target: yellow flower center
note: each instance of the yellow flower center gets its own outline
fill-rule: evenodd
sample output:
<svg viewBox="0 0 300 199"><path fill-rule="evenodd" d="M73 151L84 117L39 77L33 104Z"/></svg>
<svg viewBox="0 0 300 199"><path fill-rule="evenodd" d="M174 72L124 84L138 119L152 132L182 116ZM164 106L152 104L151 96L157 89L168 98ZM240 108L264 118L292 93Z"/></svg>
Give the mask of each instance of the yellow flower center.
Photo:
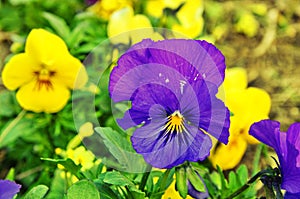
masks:
<svg viewBox="0 0 300 199"><path fill-rule="evenodd" d="M166 132L171 132L171 133L175 131L181 133L184 129L185 131L184 123L184 119L181 113L178 110L176 111L172 114L169 116L168 117L168 121L165 126Z"/></svg>
<svg viewBox="0 0 300 199"><path fill-rule="evenodd" d="M35 71L34 73L37 77L37 89L39 90L43 87L41 86L45 86L47 90L53 88L53 86L50 80L55 74L55 72L53 71L51 71L45 68L43 68L39 71Z"/></svg>

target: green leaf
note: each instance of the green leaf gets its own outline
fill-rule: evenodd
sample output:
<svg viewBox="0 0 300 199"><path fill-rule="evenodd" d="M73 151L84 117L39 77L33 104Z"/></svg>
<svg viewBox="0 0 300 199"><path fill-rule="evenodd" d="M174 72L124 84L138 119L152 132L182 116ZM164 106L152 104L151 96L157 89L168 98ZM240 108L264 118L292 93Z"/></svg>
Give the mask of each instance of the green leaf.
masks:
<svg viewBox="0 0 300 199"><path fill-rule="evenodd" d="M0 116L10 117L19 112L20 112L20 108L17 102L16 103L15 93L10 91L1 91L0 94L0 102L1 106L0 111Z"/></svg>
<svg viewBox="0 0 300 199"><path fill-rule="evenodd" d="M187 177L190 182L195 189L200 192L204 192L206 191L205 186L203 182L200 178L201 177L197 175L196 172L189 167L186 169L187 173Z"/></svg>
<svg viewBox="0 0 300 199"><path fill-rule="evenodd" d="M100 199L100 196L95 184L87 180L82 180L77 182L70 187L67 192L67 199Z"/></svg>
<svg viewBox="0 0 300 199"><path fill-rule="evenodd" d="M94 180L94 182L98 190L99 190L101 199L117 199L121 197L115 193L114 190L112 190L110 186L102 181L104 180L106 174L105 173L101 173L103 174L100 174L98 179Z"/></svg>
<svg viewBox="0 0 300 199"><path fill-rule="evenodd" d="M185 169L182 167L178 168L177 167L175 171L176 177L176 186L179 193L181 197L186 198L188 191L187 182L187 178Z"/></svg>
<svg viewBox="0 0 300 199"><path fill-rule="evenodd" d="M70 30L65 20L60 17L55 15L51 13L45 12L43 12L42 16L48 21L51 26L59 36L63 38L66 41L68 38L70 34Z"/></svg>
<svg viewBox="0 0 300 199"><path fill-rule="evenodd" d="M85 177L81 171L80 172L81 167L80 165L76 165L70 158L66 159L57 159L45 158L41 158L42 160L56 163L56 164L60 164L64 166L66 170L70 172L74 175L79 179L84 179Z"/></svg>
<svg viewBox="0 0 300 199"><path fill-rule="evenodd" d="M22 136L28 136L34 132L36 131L35 126L34 120L32 118L28 117L26 117L26 111L23 110L17 117L5 126L2 129L0 135L0 148L1 148L8 145L13 142L18 138Z"/></svg>
<svg viewBox="0 0 300 199"><path fill-rule="evenodd" d="M139 190L134 187L130 187L129 190L134 199L145 199L145 193L140 190Z"/></svg>
<svg viewBox="0 0 300 199"><path fill-rule="evenodd" d="M133 182L128 178L120 173L121 172L115 171L111 172L107 172L105 176L103 181L106 183L115 185L120 186L125 186L129 185L130 186L134 186Z"/></svg>
<svg viewBox="0 0 300 199"><path fill-rule="evenodd" d="M95 128L95 130L104 140L103 142L110 152L118 161L127 172L144 172L144 169L145 171L147 165L141 155L136 153L132 146L132 144L126 138L116 131L115 131L108 127L97 127L99 128Z"/></svg>
<svg viewBox="0 0 300 199"><path fill-rule="evenodd" d="M242 164L237 170L236 172L238 177L241 184L245 184L247 182L248 178L248 170L246 166L247 165Z"/></svg>
<svg viewBox="0 0 300 199"><path fill-rule="evenodd" d="M47 186L43 185L39 185L34 187L25 195L24 199L40 199L44 198L44 197L48 191L50 189Z"/></svg>
<svg viewBox="0 0 300 199"><path fill-rule="evenodd" d="M221 182L221 189L223 190L227 190L228 188L228 184L226 179L223 173L221 168L217 165L217 170L220 176Z"/></svg>
<svg viewBox="0 0 300 199"><path fill-rule="evenodd" d="M85 38L85 28L87 28L88 23L81 22L83 23L79 23L79 25L78 25L70 32L70 36L67 38L66 42L68 45L70 49L71 49L79 47L80 42Z"/></svg>
<svg viewBox="0 0 300 199"><path fill-rule="evenodd" d="M229 181L228 183L230 190L234 190L233 191L237 189L238 187L239 189L240 184L237 180L237 176L236 175L232 170L229 174L229 178L228 182Z"/></svg>
<svg viewBox="0 0 300 199"><path fill-rule="evenodd" d="M60 175L66 171L59 170L61 169L56 169L54 173L54 177L53 175L52 180L50 187L51 187L46 197L48 199L50 199L63 198L66 191L66 182L64 178Z"/></svg>

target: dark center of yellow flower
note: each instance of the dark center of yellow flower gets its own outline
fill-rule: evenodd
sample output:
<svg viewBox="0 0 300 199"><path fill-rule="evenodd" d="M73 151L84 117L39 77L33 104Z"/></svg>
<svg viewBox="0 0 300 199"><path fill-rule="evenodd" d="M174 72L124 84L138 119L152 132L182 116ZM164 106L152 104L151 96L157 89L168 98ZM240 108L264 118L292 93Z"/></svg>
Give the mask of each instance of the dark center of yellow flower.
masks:
<svg viewBox="0 0 300 199"><path fill-rule="evenodd" d="M179 111L175 111L174 113L169 116L168 117L168 121L165 126L166 132L169 133L169 132L171 133L175 131L180 133L185 129L184 124L184 119L182 115Z"/></svg>
<svg viewBox="0 0 300 199"><path fill-rule="evenodd" d="M37 79L37 89L40 90L44 85L48 91L48 89L52 89L53 86L50 80L51 80L51 76L52 78L55 74L55 72L53 71L51 71L45 68L43 68L39 71L35 71L34 74L36 75Z"/></svg>

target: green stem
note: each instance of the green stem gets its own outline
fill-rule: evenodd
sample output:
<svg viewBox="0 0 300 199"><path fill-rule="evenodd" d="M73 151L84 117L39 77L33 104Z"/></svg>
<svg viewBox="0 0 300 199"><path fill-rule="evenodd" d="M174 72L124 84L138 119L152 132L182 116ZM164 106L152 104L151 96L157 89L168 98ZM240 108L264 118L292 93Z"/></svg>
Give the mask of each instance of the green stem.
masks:
<svg viewBox="0 0 300 199"><path fill-rule="evenodd" d="M26 110L22 110L15 119L11 122L10 123L3 131L0 136L0 142L1 144L4 139L9 133L16 125L23 117L26 113Z"/></svg>
<svg viewBox="0 0 300 199"><path fill-rule="evenodd" d="M168 168L164 174L163 178L160 185L160 189L159 190L161 191L165 189L168 177L171 170L169 169Z"/></svg>
<svg viewBox="0 0 300 199"><path fill-rule="evenodd" d="M263 144L259 144L257 147L254 157L253 163L252 176L254 176L254 174L258 172L259 168L259 163L262 151L264 145Z"/></svg>
<svg viewBox="0 0 300 199"><path fill-rule="evenodd" d="M145 170L145 172L142 178L141 183L139 187L140 190L143 191L144 191L147 181L151 171L152 167L151 165L148 165Z"/></svg>
<svg viewBox="0 0 300 199"><path fill-rule="evenodd" d="M269 172L268 170L264 170L259 172L251 178L246 184L241 187L236 191L226 198L227 199L232 199L243 192L248 188L249 188L251 184L257 180L258 178L264 174Z"/></svg>

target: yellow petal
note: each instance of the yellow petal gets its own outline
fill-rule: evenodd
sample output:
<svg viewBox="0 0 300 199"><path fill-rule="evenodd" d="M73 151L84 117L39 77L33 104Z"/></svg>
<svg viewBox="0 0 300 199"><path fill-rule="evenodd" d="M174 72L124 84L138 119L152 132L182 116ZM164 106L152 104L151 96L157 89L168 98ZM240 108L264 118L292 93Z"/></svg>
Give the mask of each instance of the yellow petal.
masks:
<svg viewBox="0 0 300 199"><path fill-rule="evenodd" d="M149 19L146 16L142 15L135 15L135 16L131 18L128 25L129 25L128 30L130 31L130 35L131 43L134 44L139 42L146 38L150 38L154 33L152 26Z"/></svg>
<svg viewBox="0 0 300 199"><path fill-rule="evenodd" d="M129 27L129 22L133 16L134 14L133 9L130 7L126 7L124 8L119 10L113 13L110 18L108 23L107 30L108 37L109 37L112 43L123 43L128 44L129 42L129 31L128 33Z"/></svg>
<svg viewBox="0 0 300 199"><path fill-rule="evenodd" d="M52 113L60 111L66 104L70 96L70 91L64 86L58 83L52 82L52 88L47 87L45 86L41 86L39 90L35 81L31 81L31 82L21 87L18 91L16 95L16 97L19 103L24 109L36 112L45 112Z"/></svg>
<svg viewBox="0 0 300 199"><path fill-rule="evenodd" d="M195 19L194 18L193 23L183 24L175 24L172 26L172 30L175 31L176 31L184 35L184 37L183 37L179 34L175 34L176 38L183 38L187 37L190 38L194 38L200 35L202 31L204 23L203 18L198 18L200 19Z"/></svg>
<svg viewBox="0 0 300 199"><path fill-rule="evenodd" d="M230 68L226 70L224 84L223 82L224 86L225 92L230 90L237 89L246 89L248 83L247 80L247 72L244 68L238 67L233 67L235 68Z"/></svg>
<svg viewBox="0 0 300 199"><path fill-rule="evenodd" d="M181 24L185 25L186 24L199 23L194 21L197 20L198 22L198 19L202 18L203 6L203 4L201 0L196 0L198 1L192 0L187 0L182 7L176 14L177 17Z"/></svg>
<svg viewBox="0 0 300 199"><path fill-rule="evenodd" d="M93 128L93 124L91 122L87 122L82 125L81 126L79 130L79 136L82 138L91 136L94 132Z"/></svg>
<svg viewBox="0 0 300 199"><path fill-rule="evenodd" d="M6 87L11 90L14 90L23 85L31 81L35 78L34 71L37 70L36 65L37 67L37 63L32 59L24 53L22 53L12 57L9 61L4 67L2 74L2 76L3 82Z"/></svg>
<svg viewBox="0 0 300 199"><path fill-rule="evenodd" d="M63 57L57 58L52 64L50 67L54 69L51 70L55 71L55 75L53 77L53 81L59 82L60 84L65 85L69 88L72 89L82 88L86 83L88 79L88 76L84 66L82 64L78 59L69 54L65 54L65 56Z"/></svg>
<svg viewBox="0 0 300 199"><path fill-rule="evenodd" d="M163 0L150 0L152 1L147 1L146 7L146 11L148 14L157 18L161 17L163 14L163 9L165 8L165 4L164 4Z"/></svg>
<svg viewBox="0 0 300 199"><path fill-rule="evenodd" d="M271 105L271 99L269 95L265 90L258 88L253 87L249 87L246 91L246 93L244 94L247 100L247 106L248 110L251 115L255 113L257 115L268 115L270 111Z"/></svg>
<svg viewBox="0 0 300 199"><path fill-rule="evenodd" d="M230 135L229 140L229 144L225 145L221 143L211 155L209 158L214 166L218 165L224 170L231 169L238 165L238 164L241 160L245 152L247 147L247 143L243 138L242 136L234 136Z"/></svg>
<svg viewBox="0 0 300 199"><path fill-rule="evenodd" d="M62 39L56 35L49 32L43 29L34 29L29 33L25 46L25 53L32 58L34 58L41 64L46 65L50 65L58 58L64 57L64 56L69 54L68 49L66 45Z"/></svg>
<svg viewBox="0 0 300 199"><path fill-rule="evenodd" d="M230 98L226 99L227 104L228 108L235 114L231 117L231 123L230 132L237 132L244 136L244 137L249 143L254 144L260 143L256 139L248 134L249 129L252 124L259 121L263 119L267 119L270 111L271 105L271 100L269 94L264 90L257 88L251 87L242 91L231 92L229 96Z"/></svg>

